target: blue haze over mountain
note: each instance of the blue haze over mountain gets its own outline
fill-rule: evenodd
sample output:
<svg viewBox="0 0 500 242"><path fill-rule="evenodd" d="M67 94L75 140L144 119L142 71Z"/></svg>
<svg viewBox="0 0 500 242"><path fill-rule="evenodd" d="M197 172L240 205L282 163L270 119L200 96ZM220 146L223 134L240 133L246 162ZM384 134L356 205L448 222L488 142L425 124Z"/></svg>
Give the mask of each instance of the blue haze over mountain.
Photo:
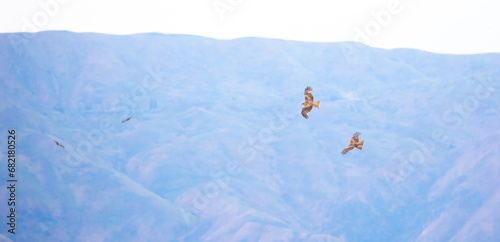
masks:
<svg viewBox="0 0 500 242"><path fill-rule="evenodd" d="M16 173L18 179L16 211L17 220L16 235L8 234L6 225L8 189L0 189L2 227L0 239L19 241L246 241L500 241L500 104L500 54L456 55L435 54L411 49L385 50L347 43L313 43L257 38L222 40L183 35L143 34L123 36L55 31L32 34L0 34L0 131L6 140L8 129L16 129L17 148ZM315 99L321 101L321 108L312 110L307 121L300 114L305 86L312 86ZM357 130L365 143L363 151L355 149L343 156L341 152ZM4 188L7 172L6 164L2 162L1 180ZM1 160L6 161L6 146L3 140ZM66 149L56 146L53 140L60 142Z"/></svg>

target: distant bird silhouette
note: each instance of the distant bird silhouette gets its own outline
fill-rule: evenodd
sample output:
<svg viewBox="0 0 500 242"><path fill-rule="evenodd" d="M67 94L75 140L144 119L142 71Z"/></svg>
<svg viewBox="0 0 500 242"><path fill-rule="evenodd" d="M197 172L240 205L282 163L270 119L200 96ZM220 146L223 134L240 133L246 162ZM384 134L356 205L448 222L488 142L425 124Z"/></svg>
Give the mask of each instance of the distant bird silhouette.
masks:
<svg viewBox="0 0 500 242"><path fill-rule="evenodd" d="M348 152L355 148L357 148L361 150L363 149L364 140L360 142L359 143L359 138L358 136L362 134L358 132L356 132L353 136L350 141L350 143L342 152L343 156L344 155Z"/></svg>
<svg viewBox="0 0 500 242"><path fill-rule="evenodd" d="M65 147L57 142L57 141L54 140L54 141L56 144L56 145L61 147L65 149Z"/></svg>
<svg viewBox="0 0 500 242"><path fill-rule="evenodd" d="M122 121L122 123L129 121L131 118L131 117L128 118Z"/></svg>
<svg viewBox="0 0 500 242"><path fill-rule="evenodd" d="M311 92L312 92L313 89L309 86L304 90L305 102L301 104L304 106L301 113L304 118L308 119L309 117L308 113L312 110L313 106L319 109L320 107L320 101L314 102L314 98Z"/></svg>

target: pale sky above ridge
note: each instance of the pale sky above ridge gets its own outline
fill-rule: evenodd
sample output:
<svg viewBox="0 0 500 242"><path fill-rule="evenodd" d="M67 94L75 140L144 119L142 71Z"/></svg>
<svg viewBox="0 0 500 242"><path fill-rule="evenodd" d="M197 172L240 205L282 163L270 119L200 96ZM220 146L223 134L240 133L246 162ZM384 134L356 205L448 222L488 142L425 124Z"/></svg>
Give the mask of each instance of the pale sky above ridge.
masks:
<svg viewBox="0 0 500 242"><path fill-rule="evenodd" d="M19 32L36 32L50 30L66 30L76 32L92 32L114 34L129 34L150 32L199 35L219 39L229 39L249 36L319 42L357 41L376 47L389 49L396 48L412 48L440 53L465 54L493 52L500 52L500 5L500 1L490 0L471 1L467 0L443 0L438 2L429 0L361 0L347 1L329 0L294 1L276 0L272 1L256 0L209 0L197 1L193 0L173 1L165 0L125 1L111 0L106 1L88 0L29 0L25 1L9 0L1 0L0 5L0 33Z"/></svg>

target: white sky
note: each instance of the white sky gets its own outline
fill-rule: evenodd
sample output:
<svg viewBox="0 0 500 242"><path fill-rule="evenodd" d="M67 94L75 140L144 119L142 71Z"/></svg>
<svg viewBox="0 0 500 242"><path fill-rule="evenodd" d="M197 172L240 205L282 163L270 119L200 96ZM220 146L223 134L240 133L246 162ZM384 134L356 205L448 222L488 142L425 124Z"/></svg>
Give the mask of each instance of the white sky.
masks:
<svg viewBox="0 0 500 242"><path fill-rule="evenodd" d="M77 32L93 32L115 34L126 34L150 32L201 35L221 39L234 38L251 36L308 41L332 42L343 41L360 41L376 47L387 48L414 48L433 52L462 54L492 52L500 52L500 1L495 0L306 0L140 0L0 0L0 32L35 32L47 30L67 30ZM378 23L373 14L379 12L390 13L390 19L384 23ZM231 9L219 15L213 3L218 3ZM393 13L389 12L389 4L399 5ZM370 31L365 30L368 25ZM356 32L357 28L361 33Z"/></svg>

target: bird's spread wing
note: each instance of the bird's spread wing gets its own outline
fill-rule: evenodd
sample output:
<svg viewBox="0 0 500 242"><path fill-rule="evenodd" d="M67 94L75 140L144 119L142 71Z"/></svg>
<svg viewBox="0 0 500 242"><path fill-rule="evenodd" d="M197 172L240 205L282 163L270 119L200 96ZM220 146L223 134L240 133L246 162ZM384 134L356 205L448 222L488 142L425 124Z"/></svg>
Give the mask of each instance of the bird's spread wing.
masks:
<svg viewBox="0 0 500 242"><path fill-rule="evenodd" d="M314 99L312 93L311 93L313 89L309 86L307 87L306 88L304 92L305 100L307 101L311 101L311 103Z"/></svg>
<svg viewBox="0 0 500 242"><path fill-rule="evenodd" d="M307 86L304 92L304 94L307 94L312 92L313 91L312 87L308 86Z"/></svg>
<svg viewBox="0 0 500 242"><path fill-rule="evenodd" d="M312 94L310 93L306 93L308 94L304 94L305 98L305 101L308 101L313 102L314 99Z"/></svg>
<svg viewBox="0 0 500 242"><path fill-rule="evenodd" d="M309 118L308 113L309 112L311 111L313 106L312 105L310 106L304 106L301 113L303 117L307 119Z"/></svg>
<svg viewBox="0 0 500 242"><path fill-rule="evenodd" d="M343 155L344 153L344 155L351 150L354 149L354 146L349 145L349 146L345 148L342 152Z"/></svg>
<svg viewBox="0 0 500 242"><path fill-rule="evenodd" d="M354 139L354 142L357 143L359 142L359 137L360 133L358 132L356 132L353 136L351 140L351 144L353 139Z"/></svg>
<svg viewBox="0 0 500 242"><path fill-rule="evenodd" d="M353 136L350 141L349 147L350 146L352 146L357 143L357 139Z"/></svg>
<svg viewBox="0 0 500 242"><path fill-rule="evenodd" d="M53 142L55 142L57 146L59 146L63 148L66 148L64 146L60 144L56 141Z"/></svg>
<svg viewBox="0 0 500 242"><path fill-rule="evenodd" d="M356 135L354 135L351 140L351 144L356 143L360 142L359 141L359 137Z"/></svg>

